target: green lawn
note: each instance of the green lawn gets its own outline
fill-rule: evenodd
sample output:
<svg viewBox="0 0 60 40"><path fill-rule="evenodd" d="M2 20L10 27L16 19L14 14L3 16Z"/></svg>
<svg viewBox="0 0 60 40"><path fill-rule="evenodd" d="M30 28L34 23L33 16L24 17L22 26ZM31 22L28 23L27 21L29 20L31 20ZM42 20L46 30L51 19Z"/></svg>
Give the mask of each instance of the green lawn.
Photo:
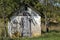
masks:
<svg viewBox="0 0 60 40"><path fill-rule="evenodd" d="M45 33L44 35L43 33L41 37L37 37L31 38L25 37L12 39L8 38L0 38L0 40L60 40L60 32L56 33L57 32L53 32L49 33Z"/></svg>

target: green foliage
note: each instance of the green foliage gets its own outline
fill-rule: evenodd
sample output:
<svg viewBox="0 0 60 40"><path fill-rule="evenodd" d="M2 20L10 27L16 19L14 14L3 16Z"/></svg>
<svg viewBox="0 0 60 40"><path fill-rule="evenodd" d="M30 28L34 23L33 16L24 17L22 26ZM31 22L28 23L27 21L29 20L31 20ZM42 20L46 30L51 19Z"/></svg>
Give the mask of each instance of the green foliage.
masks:
<svg viewBox="0 0 60 40"><path fill-rule="evenodd" d="M1 16L0 17L3 17L5 13L5 15L6 17L10 15L11 13L20 8L21 5L25 5L23 4L26 3L30 5L40 12L44 13L45 15L44 11L45 12L46 10L47 13L46 14L49 14L49 15L47 15L47 17L51 15L50 14L51 13L53 16L55 13L52 14L52 12L59 10L60 10L60 8L52 6L51 4L47 3L47 6L43 5L42 4L37 1L39 0L0 0L0 14ZM49 0L44 0L47 2ZM57 1L58 3L58 0L54 0ZM49 11L50 13L48 13ZM58 12L58 14L59 14L59 13Z"/></svg>

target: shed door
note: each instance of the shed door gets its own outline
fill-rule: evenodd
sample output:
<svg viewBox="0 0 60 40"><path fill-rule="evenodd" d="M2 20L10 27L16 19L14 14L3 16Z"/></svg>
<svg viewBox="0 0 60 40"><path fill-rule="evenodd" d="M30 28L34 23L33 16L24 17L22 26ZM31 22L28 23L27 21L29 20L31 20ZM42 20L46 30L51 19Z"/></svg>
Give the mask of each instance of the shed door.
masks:
<svg viewBox="0 0 60 40"><path fill-rule="evenodd" d="M30 16L26 16L22 18L21 17L22 23L22 36L30 36L31 34L31 33L30 30L31 32L30 25L29 18L28 17Z"/></svg>

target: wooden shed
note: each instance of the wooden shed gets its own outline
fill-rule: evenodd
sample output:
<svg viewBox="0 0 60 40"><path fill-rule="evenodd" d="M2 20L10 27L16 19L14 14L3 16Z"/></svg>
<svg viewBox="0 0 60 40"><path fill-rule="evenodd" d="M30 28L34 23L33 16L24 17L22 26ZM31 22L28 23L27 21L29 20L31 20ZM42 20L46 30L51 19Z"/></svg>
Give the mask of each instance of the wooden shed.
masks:
<svg viewBox="0 0 60 40"><path fill-rule="evenodd" d="M33 9L35 8L28 6L24 6L22 7L21 8L21 9L17 11L11 16L9 21L8 22L8 33L10 37L16 37L20 36L24 37L25 36L32 37L41 36L41 17L37 11Z"/></svg>

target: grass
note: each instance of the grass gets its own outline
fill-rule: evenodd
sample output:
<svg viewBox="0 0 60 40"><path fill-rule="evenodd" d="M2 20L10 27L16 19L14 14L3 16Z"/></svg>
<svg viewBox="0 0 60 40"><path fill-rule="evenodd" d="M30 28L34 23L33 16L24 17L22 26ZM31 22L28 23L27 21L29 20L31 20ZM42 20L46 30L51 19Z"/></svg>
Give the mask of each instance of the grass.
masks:
<svg viewBox="0 0 60 40"><path fill-rule="evenodd" d="M31 38L25 37L16 38L12 39L8 38L0 38L0 40L60 40L60 32L58 33L54 32L51 32L43 34L42 35L41 37L35 37Z"/></svg>

